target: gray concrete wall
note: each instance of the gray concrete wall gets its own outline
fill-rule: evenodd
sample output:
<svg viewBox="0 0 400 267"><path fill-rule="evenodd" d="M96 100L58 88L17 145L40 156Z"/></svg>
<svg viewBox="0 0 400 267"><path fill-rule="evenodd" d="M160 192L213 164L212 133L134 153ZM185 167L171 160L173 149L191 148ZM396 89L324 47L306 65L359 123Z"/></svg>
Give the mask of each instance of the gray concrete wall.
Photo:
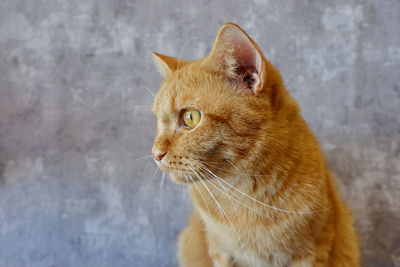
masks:
<svg viewBox="0 0 400 267"><path fill-rule="evenodd" d="M400 266L400 0L345 0L323 1L303 0L203 1L59 0L1 0L0 5L0 266L105 266L175 266L175 239L190 210L190 202L183 188L161 178L149 156L156 122L148 111L153 96L146 89L156 92L161 79L152 64L150 50L194 60L205 55L209 50L218 27L229 21L238 23L251 34L272 62L280 68L290 90L300 103L305 117L319 138L343 195L354 212L362 244L364 266Z"/></svg>

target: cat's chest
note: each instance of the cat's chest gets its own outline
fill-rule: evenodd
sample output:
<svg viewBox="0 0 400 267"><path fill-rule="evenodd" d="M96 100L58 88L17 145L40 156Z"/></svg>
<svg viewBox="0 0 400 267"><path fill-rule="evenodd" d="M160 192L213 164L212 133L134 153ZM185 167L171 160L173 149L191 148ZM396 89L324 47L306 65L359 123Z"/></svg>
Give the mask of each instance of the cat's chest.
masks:
<svg viewBox="0 0 400 267"><path fill-rule="evenodd" d="M201 216L203 219L206 226L208 241L219 250L235 260L235 266L240 267L250 266L254 267L271 266L289 266L291 255L275 249L281 245L276 237L271 236L265 228L250 227L246 227L246 225L235 225L232 221L222 222L213 218L206 211L200 211Z"/></svg>

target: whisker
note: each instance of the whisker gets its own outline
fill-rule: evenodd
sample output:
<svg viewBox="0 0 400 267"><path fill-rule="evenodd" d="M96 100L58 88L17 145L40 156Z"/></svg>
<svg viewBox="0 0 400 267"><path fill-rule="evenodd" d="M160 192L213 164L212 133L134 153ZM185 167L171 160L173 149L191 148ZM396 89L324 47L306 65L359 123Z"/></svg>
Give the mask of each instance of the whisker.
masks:
<svg viewBox="0 0 400 267"><path fill-rule="evenodd" d="M194 185L195 185L203 200L209 213L211 213L208 205L206 200L205 199L205 198L197 184L192 177L189 176L189 177ZM192 188L192 186L189 186L189 188ZM192 191L194 191L193 188Z"/></svg>
<svg viewBox="0 0 400 267"><path fill-rule="evenodd" d="M132 108L137 109L149 109L149 110L153 107L149 106L135 106Z"/></svg>
<svg viewBox="0 0 400 267"><path fill-rule="evenodd" d="M254 201L259 204L269 208L273 210L279 211L287 213L302 214L307 214L319 212L327 210L331 208L332 207L321 209L322 210L310 211L295 211L287 210L275 207L262 202L252 197L238 189L223 179L212 173L212 171L207 168L207 167L203 165L203 167L207 169L209 172L213 174L216 179L227 185L231 188L238 192L244 196Z"/></svg>
<svg viewBox="0 0 400 267"><path fill-rule="evenodd" d="M141 85L141 87L148 91L152 96L154 100L155 97L155 94L148 88L145 86Z"/></svg>
<svg viewBox="0 0 400 267"><path fill-rule="evenodd" d="M122 87L120 86L126 85L124 84L134 79L138 79L140 77L136 76L130 76L130 74L127 78L122 80L123 81L118 81L116 84L117 87ZM138 85L143 88L151 94L154 99L155 95L150 89L143 85ZM135 83L137 83L136 81Z"/></svg>
<svg viewBox="0 0 400 267"><path fill-rule="evenodd" d="M287 210L275 207L264 203L252 197L238 189L222 179L218 177L216 178L243 195L248 198L264 206L274 210L287 213L302 214L306 214L318 212L319 211L295 211Z"/></svg>
<svg viewBox="0 0 400 267"><path fill-rule="evenodd" d="M216 181L218 182L225 192L225 195L229 198L231 202L233 207L236 205L233 205L232 198L229 194L227 189L222 183L217 180ZM212 179L206 179L206 181L207 181L215 187L211 180ZM203 168L204 167L199 164L198 165L199 167L204 170L207 171L207 170ZM216 188L220 191L218 187ZM200 170L199 173L201 173ZM212 173L211 173L212 175L214 174ZM205 177L205 176L206 175L202 176Z"/></svg>
<svg viewBox="0 0 400 267"><path fill-rule="evenodd" d="M133 161L145 159L153 158L153 156L151 155L147 155L142 157L136 158L134 158Z"/></svg>
<svg viewBox="0 0 400 267"><path fill-rule="evenodd" d="M229 218L227 214L221 205L216 199L212 193L209 189L205 182L204 183L200 177L199 180L203 185L210 195L214 200L217 205L217 206L223 213L229 222L233 229L237 237L242 249L245 256L249 265L250 265L248 257L243 244L241 240L240 236L237 231L232 222ZM197 173L194 169L189 166L192 170L194 172L197 174Z"/></svg>
<svg viewBox="0 0 400 267"><path fill-rule="evenodd" d="M219 210L221 213L221 207L219 203L215 198L213 194L211 193L202 180L202 179L199 174L199 173L194 170L190 165L189 167L192 171L197 177L200 182L207 191L209 193L216 203Z"/></svg>
<svg viewBox="0 0 400 267"><path fill-rule="evenodd" d="M206 171L214 177L220 179L216 179L216 180L220 185L224 187L224 185L218 180L223 178L221 178L215 174L205 166L201 164L197 163L199 167ZM237 195L239 194L235 191L231 192L236 195L234 196L240 197L241 200L243 200L243 195Z"/></svg>
<svg viewBox="0 0 400 267"><path fill-rule="evenodd" d="M182 47L178 57L177 69L179 69L183 54L186 47L191 41L197 40L201 40L201 38L195 37L193 37L186 41ZM179 73L178 76L177 83L178 87L177 85L178 88L181 87L181 83L182 84L180 79L179 78Z"/></svg>
<svg viewBox="0 0 400 267"><path fill-rule="evenodd" d="M158 166L157 167L152 176L154 178L157 172L160 170Z"/></svg>
<svg viewBox="0 0 400 267"><path fill-rule="evenodd" d="M191 38L185 42L181 49L180 53L179 54L177 68L178 70L179 68L182 56L186 47L190 42L195 40L199 40L201 38L196 37L192 37L194 38Z"/></svg>
<svg viewBox="0 0 400 267"><path fill-rule="evenodd" d="M207 180L210 184L220 192L226 196L233 201L234 201L239 204L247 208L264 217L269 218L271 218L270 217L264 214L258 210L247 205L241 202L235 198L231 196L227 193L226 188L224 193L217 185L212 183L212 180ZM220 185L224 186L221 184L220 184Z"/></svg>
<svg viewBox="0 0 400 267"><path fill-rule="evenodd" d="M240 200L239 200L235 198L231 195L228 194L227 191L226 187L217 179L216 180L224 189L225 187L225 193L223 192L218 188L216 189L218 190L222 193L230 198L239 204L257 213L258 214L267 218L271 218L270 217L264 214L260 211L254 208L247 205L240 201L241 200L243 200L243 196L239 196L240 198ZM216 178L220 178L215 175L215 174L208 170L203 168L203 169L207 171ZM238 196L236 192L231 192L236 196ZM211 180L208 181L211 183ZM201 165L198 167L202 167ZM215 186L214 183L213 185Z"/></svg>
<svg viewBox="0 0 400 267"><path fill-rule="evenodd" d="M163 202L164 202L163 199L163 190L165 178L165 174L166 173L162 172L162 177L161 177L159 190L160 194L159 199L159 210L162 210Z"/></svg>
<svg viewBox="0 0 400 267"><path fill-rule="evenodd" d="M200 162L204 164L212 167L216 169L221 170L234 174L240 174L250 176L255 176L253 177L260 176L267 176L269 175L259 174L255 174L240 172L235 172L227 169L221 168L208 162L199 160L197 161ZM238 167L234 166L236 168L239 170L241 170Z"/></svg>

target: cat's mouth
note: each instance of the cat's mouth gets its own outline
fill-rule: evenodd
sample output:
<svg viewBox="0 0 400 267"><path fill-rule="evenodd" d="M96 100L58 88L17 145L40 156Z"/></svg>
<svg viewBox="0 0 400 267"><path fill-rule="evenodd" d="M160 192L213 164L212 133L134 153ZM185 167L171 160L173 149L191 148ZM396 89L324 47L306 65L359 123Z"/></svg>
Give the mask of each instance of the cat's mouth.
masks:
<svg viewBox="0 0 400 267"><path fill-rule="evenodd" d="M157 166L159 167L162 172L168 173L172 180L177 183L182 184L187 184L192 183L201 179L201 175L200 175L198 170L196 171L194 167L189 164L190 163L179 161L175 161L167 159L164 159L160 161L156 161Z"/></svg>
<svg viewBox="0 0 400 267"><path fill-rule="evenodd" d="M173 159L165 158L160 161L156 161L157 165L163 172L168 173L171 179L175 182L181 184L188 184L196 182L203 180L208 180L218 176L214 172L219 170L212 167L205 165L193 160L185 160L189 158L176 157Z"/></svg>

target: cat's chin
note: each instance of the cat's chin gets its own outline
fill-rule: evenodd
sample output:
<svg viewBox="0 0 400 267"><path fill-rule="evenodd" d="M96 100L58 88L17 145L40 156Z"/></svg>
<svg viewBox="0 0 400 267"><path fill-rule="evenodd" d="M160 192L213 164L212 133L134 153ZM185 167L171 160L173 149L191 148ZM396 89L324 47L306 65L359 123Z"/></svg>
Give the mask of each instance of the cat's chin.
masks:
<svg viewBox="0 0 400 267"><path fill-rule="evenodd" d="M191 175L184 172L170 172L169 175L172 181L179 184L189 184L194 182L198 180L199 179L189 176Z"/></svg>

